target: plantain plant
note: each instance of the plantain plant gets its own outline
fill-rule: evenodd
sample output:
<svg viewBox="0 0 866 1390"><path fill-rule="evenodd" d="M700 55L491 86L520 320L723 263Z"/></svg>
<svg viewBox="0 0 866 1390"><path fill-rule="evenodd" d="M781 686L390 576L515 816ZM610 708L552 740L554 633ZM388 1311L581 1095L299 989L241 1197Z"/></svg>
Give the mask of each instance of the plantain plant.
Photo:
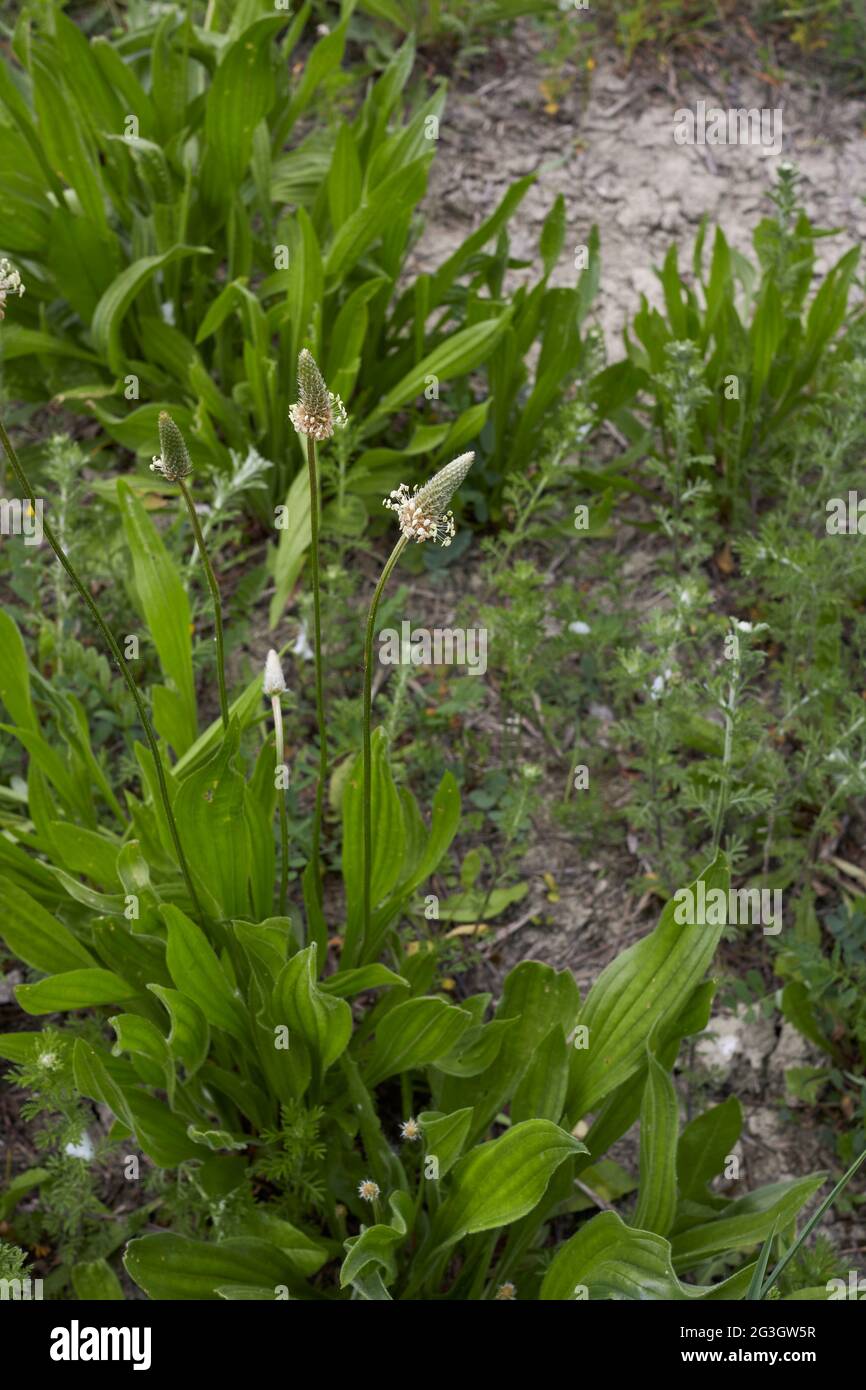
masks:
<svg viewBox="0 0 866 1390"><path fill-rule="evenodd" d="M183 586L151 520L122 481L118 485L136 587L167 682L152 693L153 722L116 638L48 525L46 535L124 672L149 741L138 748L139 784L119 788L92 751L86 720L64 727L62 748L47 734L20 631L8 615L0 619L0 696L30 761L25 798L13 797L0 842L3 941L30 974L14 991L20 1008L33 1019L71 1016L65 1030L25 1030L0 1036L0 1051L30 1084L62 1067L76 1095L105 1106L128 1180L142 1178L142 1160L198 1194L192 1228L137 1235L126 1244L125 1271L150 1298L298 1299L739 1298L763 1293L768 1249L824 1181L820 1173L731 1198L709 1189L739 1136L741 1110L733 1098L680 1128L672 1070L682 1040L706 1028L714 986L705 979L724 925L681 928L669 903L655 931L614 959L582 1002L571 972L526 960L509 973L495 1008L485 992L453 1002L437 984L438 955L401 931L460 828L460 799L454 777L442 775L427 825L409 788L395 784L384 730L372 730L368 680L364 747L342 792L343 929L330 937L319 897L306 893L307 920L286 912L286 819L280 806L281 867L277 875L274 811L285 756L280 701L286 684L275 652L263 671L203 733L184 647ZM449 501L474 461L464 454L414 494L401 487L388 499L402 531L370 606L367 669L378 595L406 542L453 537ZM641 1141L636 1203L622 1215L610 1209L584 1220L587 1201L600 1205L605 1153L639 1118ZM117 1297L117 1280L103 1256L72 1280L92 1296ZM161 470L187 475L184 437L163 422ZM720 853L701 875L707 891L728 889L728 863ZM271 699L277 746L256 734L262 696ZM4 429L0 436L18 480L36 506L26 473ZM742 1258L765 1241L760 1271ZM27 1173L16 1178L19 1194L43 1180Z"/></svg>
<svg viewBox="0 0 866 1390"><path fill-rule="evenodd" d="M770 193L775 215L762 219L753 233L755 264L734 250L717 226L710 256L705 257L706 223L702 224L692 255L694 289L683 277L674 245L657 273L664 299L664 311L650 307L645 296L626 339L629 362L637 372L632 384L648 391L660 435L663 469L673 505L679 509L684 489L713 491L724 520L751 518L766 494L768 457L794 424L814 410L819 389L838 390L840 367L858 351L850 329L862 320L862 306L850 306L859 260L859 246L848 250L819 280L815 244L826 232L814 226L799 202L799 172L784 160Z"/></svg>
<svg viewBox="0 0 866 1390"><path fill-rule="evenodd" d="M252 445L270 463L270 498L250 497L262 517L285 498L304 465L281 401L295 390L298 352L308 345L355 418L359 452L345 480L341 525L357 535L367 522L366 504L400 482L407 454L443 463L483 431L489 466L476 484L497 498L503 477L530 456L539 420L557 393L591 364L581 329L598 283L597 235L591 239L589 267L573 288L549 284L567 236L564 199L556 200L540 236L541 277L508 291L508 222L534 182L532 174L515 182L496 209L436 269L413 278L406 264L421 231L418 213L440 138L445 96L410 88L416 49L410 36L367 92L336 100L350 79L341 67L355 0L343 4L341 21L297 59L315 20L309 0L290 14L260 0L232 5L209 8L210 22L197 22L195 6L88 40L57 5L26 4L0 67L0 120L4 198L0 213L0 249L27 264L29 293L18 320L4 335L9 394L23 400L55 399L97 418L110 439L143 457L151 452L159 413L166 410L185 433L194 464L228 476L233 452L245 457ZM285 548L276 563L275 621L293 583ZM497 394L494 408L472 382L479 371Z"/></svg>

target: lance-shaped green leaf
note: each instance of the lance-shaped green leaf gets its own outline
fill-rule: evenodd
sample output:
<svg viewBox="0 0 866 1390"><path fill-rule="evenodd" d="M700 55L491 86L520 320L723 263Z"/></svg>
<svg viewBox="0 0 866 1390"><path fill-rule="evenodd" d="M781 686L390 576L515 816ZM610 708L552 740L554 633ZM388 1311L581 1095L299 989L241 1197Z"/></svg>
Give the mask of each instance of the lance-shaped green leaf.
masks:
<svg viewBox="0 0 866 1390"><path fill-rule="evenodd" d="M562 1117L568 1082L569 1052L562 1027L557 1024L549 1032L540 1045L529 1067L523 1076L513 1096L510 1111L512 1123L530 1119L548 1119L558 1124Z"/></svg>
<svg viewBox="0 0 866 1390"><path fill-rule="evenodd" d="M53 852L68 870L85 877L109 890L116 890L119 885L116 862L122 842L107 835L67 821L51 820L48 828L51 838Z"/></svg>
<svg viewBox="0 0 866 1390"><path fill-rule="evenodd" d="M405 824L402 804L388 762L387 741L382 730L375 730L372 739L371 795L372 821L371 902L374 908L388 895L398 882L403 866L405 838ZM343 959L345 966L355 966L361 947L362 920L364 851L363 844L363 782L362 761L360 757L354 763L343 793L343 836L342 869L346 894L347 918Z"/></svg>
<svg viewBox="0 0 866 1390"><path fill-rule="evenodd" d="M586 1137L586 1141L591 1154L605 1154L618 1139L629 1130L639 1117L648 1067L645 1060L644 1065L607 1097L600 1108ZM686 1001L683 1008L662 1031L657 1040L656 1054L662 1065L672 1068L676 1059L682 1038L703 1032L707 1026L715 988L714 983L709 981L697 987ZM578 1162L578 1172L586 1165Z"/></svg>
<svg viewBox="0 0 866 1390"><path fill-rule="evenodd" d="M116 1003L135 997L139 991L111 971L97 968L73 970L51 976L35 984L18 986L15 991L18 1002L27 1013L36 1015L91 1007L103 1004Z"/></svg>
<svg viewBox="0 0 866 1390"><path fill-rule="evenodd" d="M545 1276L539 1296L541 1301L606 1300L610 1299L680 1301L699 1299L738 1299L743 1297L750 1280L752 1265L738 1272L729 1279L715 1286L687 1286L680 1283L674 1271L669 1242L656 1234L627 1227L616 1212L603 1212L584 1224L574 1236L559 1248Z"/></svg>
<svg viewBox="0 0 866 1390"><path fill-rule="evenodd" d="M413 864L409 880L400 883L400 893L411 893L428 878L437 868L456 835L460 820L461 802L458 784L452 773L446 772L442 778L433 799L430 828L425 838L424 848L418 862Z"/></svg>
<svg viewBox="0 0 866 1390"><path fill-rule="evenodd" d="M164 688L159 718L155 715L158 731L168 740L179 756L189 747L196 735L195 695L192 666L191 617L188 599L176 566L141 503L122 479L117 480L117 494L126 537L132 558L137 596L160 660L161 669L175 689Z"/></svg>
<svg viewBox="0 0 866 1390"><path fill-rule="evenodd" d="M485 1133L496 1116L513 1094L554 1022L558 1022L565 1033L570 1032L576 1020L580 1001L577 987L570 970L559 971L535 961L524 961L510 971L504 983L503 993L495 1015L496 1021L516 1020L505 1034L495 1059L485 1071L469 1078L448 1076L437 1098L437 1107L448 1112L472 1105L474 1112L470 1137L473 1141Z"/></svg>
<svg viewBox="0 0 866 1390"><path fill-rule="evenodd" d="M124 1301L123 1289L115 1273L105 1259L97 1259L91 1261L81 1262L72 1266L71 1275L73 1288L79 1301Z"/></svg>
<svg viewBox="0 0 866 1390"><path fill-rule="evenodd" d="M677 1206L677 1185L676 1160L679 1119L677 1097L670 1075L648 1048L648 1070L641 1107L640 1130L640 1178L639 1197L633 1221L636 1228L665 1236L672 1228Z"/></svg>
<svg viewBox="0 0 866 1390"><path fill-rule="evenodd" d="M174 1106L175 1082L175 1070L174 1063L167 1041L150 1019L130 1014L113 1016L109 1021L117 1036L117 1041L113 1049L115 1056L127 1051L131 1056L134 1064L145 1083L166 1090L170 1105Z"/></svg>
<svg viewBox="0 0 866 1390"><path fill-rule="evenodd" d="M201 171L201 190L204 202L217 209L226 202L230 191L238 188L243 180L251 156L255 126L266 116L274 100L273 49L271 41L276 31L285 20L285 16L273 15L256 20L225 49L207 96L205 111L206 152Z"/></svg>
<svg viewBox="0 0 866 1390"><path fill-rule="evenodd" d="M222 743L210 760L190 774L181 784L175 799L174 811L182 841L188 848L196 874L221 906L224 917L243 917L249 913L249 885L252 857L249 822L246 815L246 782L235 762L238 750L240 730L237 720L233 719Z"/></svg>
<svg viewBox="0 0 866 1390"><path fill-rule="evenodd" d="M74 1043L73 1062L75 1082L81 1094L105 1104L130 1131L134 1128L134 1120L124 1091L111 1076L97 1050L80 1038Z"/></svg>
<svg viewBox="0 0 866 1390"><path fill-rule="evenodd" d="M505 1034L516 1025L517 1019L494 1020L486 1024L479 1024L470 1028L462 1035L454 1049L447 1054L438 1058L435 1063L436 1069L450 1076L461 1077L477 1076L489 1068L497 1056L503 1043ZM512 1109L512 1118L554 1118L553 1115L514 1116Z"/></svg>
<svg viewBox="0 0 866 1390"><path fill-rule="evenodd" d="M274 989L273 1010L291 1031L300 1034L318 1060L323 1071L327 1070L345 1050L352 1033L352 1012L345 1000L338 998L319 987L316 978L317 945L313 943L293 956L283 968Z"/></svg>
<svg viewBox="0 0 866 1390"><path fill-rule="evenodd" d="M220 1286L236 1287L242 1285L255 1289L270 1288L274 1299L286 1296L279 1291L286 1287L294 1298L314 1297L311 1290L298 1276L290 1258L273 1244L260 1239L230 1238L213 1244L167 1233L140 1237L129 1242L124 1259L124 1265L131 1278L150 1298L158 1300L216 1300Z"/></svg>
<svg viewBox="0 0 866 1390"><path fill-rule="evenodd" d="M24 728L36 728L36 720L31 701L29 671L24 643L19 630L11 615L0 609L0 699L10 714L13 723ZM4 354L8 359L8 348L6 342L6 332L4 328Z"/></svg>
<svg viewBox="0 0 866 1390"><path fill-rule="evenodd" d="M644 1063L646 1043L655 1028L663 1032L667 1023L681 1007L683 998L699 983L712 961L724 924L679 925L674 917L679 905L674 899L664 909L659 924L651 934L620 954L602 973L586 999L580 1014L580 1026L588 1029L588 1047L573 1051L567 1110L573 1122L591 1110ZM729 875L725 855L720 854L701 876L708 894L716 888L728 893ZM690 886L694 895L697 884Z"/></svg>
<svg viewBox="0 0 866 1390"><path fill-rule="evenodd" d="M344 278L371 245L385 235L389 226L400 213L418 202L426 189L429 158L429 153L408 165L394 170L371 195L369 201L361 204L342 224L332 240L324 266L325 280L331 284Z"/></svg>
<svg viewBox="0 0 866 1390"><path fill-rule="evenodd" d="M379 962L370 965L340 972L322 981L321 988L330 995L344 999L376 989L398 986L408 987L408 981Z"/></svg>
<svg viewBox="0 0 866 1390"><path fill-rule="evenodd" d="M168 932L166 956L169 971L177 989L197 1006L211 1025L225 1030L240 1041L247 1041L248 1031L240 1002L218 958L202 930L174 905L166 905L160 910Z"/></svg>
<svg viewBox="0 0 866 1390"><path fill-rule="evenodd" d="M59 973L95 965L93 956L66 927L24 890L3 876L0 880L0 896L3 902L3 909L0 915L0 935L14 955L35 969L49 973Z"/></svg>
<svg viewBox="0 0 866 1390"><path fill-rule="evenodd" d="M407 1192L398 1191L390 1195L389 1200L393 1218L389 1224L379 1223L366 1229L358 1236L347 1239L345 1243L347 1254L340 1271L341 1288L350 1285L361 1275L372 1273L370 1266L384 1271L382 1278L386 1285L394 1282L397 1276L396 1251L405 1241L411 1229L414 1217L414 1207L412 1199Z"/></svg>
<svg viewBox="0 0 866 1390"><path fill-rule="evenodd" d="M679 1185L683 1196L699 1202L705 1198L707 1184L723 1170L725 1164L739 1138L742 1127L742 1108L736 1096L730 1096L723 1102L696 1116L683 1130L679 1140L677 1152L677 1170Z"/></svg>
<svg viewBox="0 0 866 1390"><path fill-rule="evenodd" d="M375 730L372 742L372 771L371 786L373 821L373 849L371 899L374 905L380 902L397 883L402 865L404 832L403 811L388 762L386 738L381 730ZM349 774L343 793L343 871L347 900L351 908L356 896L361 894L363 878L363 841L361 832L362 782L363 782L360 756Z"/></svg>
<svg viewBox="0 0 866 1390"><path fill-rule="evenodd" d="M422 998L405 1001L387 1013L377 1027L374 1046L368 1059L365 1079L371 1088L391 1075L431 1063L452 1050L462 1035L472 1025L472 1015L468 1012L437 998Z"/></svg>
<svg viewBox="0 0 866 1390"><path fill-rule="evenodd" d="M164 1101L156 1099L137 1087L120 1083L109 1069L107 1063L93 1047L79 1037L74 1045L73 1062L76 1085L81 1093L108 1106L123 1126L134 1134L142 1150L161 1167L171 1168L188 1160L207 1157L207 1150L196 1145L187 1136L184 1122L165 1105ZM112 1069L124 1064L112 1063Z"/></svg>
<svg viewBox="0 0 866 1390"><path fill-rule="evenodd" d="M433 376L444 382L467 374L488 360L511 320L511 310L506 310L497 317L473 324L450 336L408 372L400 382L387 394L368 418L362 432L368 435L385 416L392 414L422 392L429 377Z"/></svg>
<svg viewBox="0 0 866 1390"><path fill-rule="evenodd" d="M127 1102L133 1118L133 1129L139 1144L144 1152L162 1168L175 1168L180 1164L193 1159L202 1160L208 1156L208 1149L194 1141L190 1136L187 1124L179 1115L169 1110L164 1101L153 1096L139 1088L128 1087L126 1091Z"/></svg>
<svg viewBox="0 0 866 1390"><path fill-rule="evenodd" d="M121 327L125 316L135 298L156 273L181 258L193 255L211 255L211 249L204 246L178 245L160 254L142 257L123 270L105 291L95 309L91 326L92 336L102 356L106 358L112 371L123 374L125 361L121 337Z"/></svg>
<svg viewBox="0 0 866 1390"><path fill-rule="evenodd" d="M258 1203L252 1211L243 1217L239 1234L265 1240L282 1250L294 1265L298 1273L307 1276L312 1276L324 1265L330 1256L340 1253L338 1241L322 1242L311 1237L286 1220L276 1216Z"/></svg>
<svg viewBox="0 0 866 1390"><path fill-rule="evenodd" d="M425 1156L436 1159L438 1175L440 1179L448 1173L462 1154L469 1132L473 1111L468 1107L446 1115L435 1112L423 1112L418 1116L425 1148Z"/></svg>
<svg viewBox="0 0 866 1390"><path fill-rule="evenodd" d="M431 1254L440 1253L464 1236L510 1224L530 1212L541 1199L554 1172L566 1160L585 1151L585 1146L556 1124L546 1120L530 1120L517 1125L495 1140L479 1145L459 1161L453 1172L451 1192L435 1216L430 1237Z"/></svg>
<svg viewBox="0 0 866 1390"><path fill-rule="evenodd" d="M727 1251L747 1249L761 1243L776 1223L781 1230L790 1222L826 1179L823 1173L792 1181L783 1181L767 1185L730 1204L721 1216L676 1235L671 1242L675 1269L688 1269L704 1260Z"/></svg>

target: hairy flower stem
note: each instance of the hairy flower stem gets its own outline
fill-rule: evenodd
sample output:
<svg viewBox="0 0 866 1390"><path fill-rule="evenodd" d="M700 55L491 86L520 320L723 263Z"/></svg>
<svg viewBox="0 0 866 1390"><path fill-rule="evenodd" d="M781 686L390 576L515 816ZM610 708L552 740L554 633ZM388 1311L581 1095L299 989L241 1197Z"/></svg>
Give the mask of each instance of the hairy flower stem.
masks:
<svg viewBox="0 0 866 1390"><path fill-rule="evenodd" d="M206 547L202 530L191 495L183 478L179 477L176 481L187 506L197 549L204 567L214 607L217 657L217 669L220 707L223 727L228 730L229 722L229 711L225 675L223 621L220 591Z"/></svg>
<svg viewBox="0 0 866 1390"><path fill-rule="evenodd" d="M140 692L131 675L124 657L92 596L81 580L47 520L43 520L43 532L58 560L86 605L131 693L153 758L162 803L181 872L190 898L200 922L203 922L203 915L182 846L172 808L157 740ZM0 439L20 487L36 510L37 498L3 424L0 420Z"/></svg>
<svg viewBox="0 0 866 1390"><path fill-rule="evenodd" d="M716 808L714 817L711 859L715 860L721 845L722 835L727 814L730 791L734 730L734 717L737 705L738 683L733 680L729 683L727 705L724 712L725 718L725 730L723 760L723 771L718 790Z"/></svg>
<svg viewBox="0 0 866 1390"><path fill-rule="evenodd" d="M279 908L281 917L286 915L288 875L288 842L287 797L286 787L282 785L279 790L279 809L281 844L281 867ZM285 764L284 735L281 703L279 693L272 696L272 707L275 730L276 764L278 775L282 773Z"/></svg>
<svg viewBox="0 0 866 1390"><path fill-rule="evenodd" d="M316 894L320 905L322 900L322 879L320 857L320 846L324 791L327 779L328 761L324 699L324 686L322 652L319 553L319 485L315 439L308 433L306 443L309 477L311 546L310 551L313 602L315 668L316 680L316 703L319 743L319 766L312 833L311 861L314 866L314 881Z"/></svg>
<svg viewBox="0 0 866 1390"><path fill-rule="evenodd" d="M369 940L371 920L372 830L372 778L371 735L372 686L372 649L377 609L387 581L408 541L407 536L401 535L384 567L372 599L367 620L364 649L363 732L363 920L364 943Z"/></svg>

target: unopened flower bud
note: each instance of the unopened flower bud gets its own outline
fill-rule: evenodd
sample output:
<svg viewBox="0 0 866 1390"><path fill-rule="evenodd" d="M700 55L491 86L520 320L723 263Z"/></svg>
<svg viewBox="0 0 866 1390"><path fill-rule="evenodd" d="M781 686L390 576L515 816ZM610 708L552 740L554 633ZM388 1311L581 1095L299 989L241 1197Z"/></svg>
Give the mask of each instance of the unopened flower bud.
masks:
<svg viewBox="0 0 866 1390"><path fill-rule="evenodd" d="M287 688L285 677L276 650L272 649L267 653L263 682L263 694L269 698L285 692Z"/></svg>

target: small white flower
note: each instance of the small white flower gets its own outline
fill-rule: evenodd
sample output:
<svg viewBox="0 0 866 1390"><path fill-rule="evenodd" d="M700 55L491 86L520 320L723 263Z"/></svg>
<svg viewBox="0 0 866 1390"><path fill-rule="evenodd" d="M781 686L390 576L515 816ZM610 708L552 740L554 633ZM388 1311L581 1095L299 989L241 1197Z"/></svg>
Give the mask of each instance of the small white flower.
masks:
<svg viewBox="0 0 866 1390"><path fill-rule="evenodd" d="M364 1200L370 1202L376 1201L380 1195L380 1188L373 1180L365 1179L359 1184L358 1191L358 1195Z"/></svg>
<svg viewBox="0 0 866 1390"><path fill-rule="evenodd" d="M421 1135L421 1127L418 1121L411 1116L407 1121L401 1123L400 1130L402 1139L412 1142L417 1141Z"/></svg>
<svg viewBox="0 0 866 1390"><path fill-rule="evenodd" d="M588 635L591 631L590 626L584 622L580 621L576 621L569 624L568 631L576 635Z"/></svg>
<svg viewBox="0 0 866 1390"><path fill-rule="evenodd" d="M292 654L306 661L313 659L314 653L309 641L306 628L301 624L299 631L292 648Z"/></svg>
<svg viewBox="0 0 866 1390"><path fill-rule="evenodd" d="M53 1070L59 1063L59 1058L55 1052L49 1050L40 1054L38 1058L38 1062L41 1067L47 1070Z"/></svg>
<svg viewBox="0 0 866 1390"><path fill-rule="evenodd" d="M17 294L19 298L24 294L25 288L22 282L20 272L5 258L0 258L0 321L5 317L5 304L8 294Z"/></svg>
<svg viewBox="0 0 866 1390"><path fill-rule="evenodd" d="M514 1283L510 1282L506 1282L498 1286L495 1298L498 1301L516 1301L516 1287Z"/></svg>
<svg viewBox="0 0 866 1390"><path fill-rule="evenodd" d="M80 1140L76 1143L67 1143L64 1150L66 1155L86 1161L91 1161L94 1155L94 1147L89 1135L85 1131Z"/></svg>
<svg viewBox="0 0 866 1390"><path fill-rule="evenodd" d="M672 673L671 668L666 668L663 674L655 676L651 684L650 693L650 698L654 700L660 699L666 688L667 684L671 677Z"/></svg>
<svg viewBox="0 0 866 1390"><path fill-rule="evenodd" d="M753 623L743 620L736 620L735 625L738 630L745 633L749 633L753 631Z"/></svg>
<svg viewBox="0 0 866 1390"><path fill-rule="evenodd" d="M263 683L263 694L270 698L285 692L287 688L285 677L276 650L270 649L267 655Z"/></svg>

